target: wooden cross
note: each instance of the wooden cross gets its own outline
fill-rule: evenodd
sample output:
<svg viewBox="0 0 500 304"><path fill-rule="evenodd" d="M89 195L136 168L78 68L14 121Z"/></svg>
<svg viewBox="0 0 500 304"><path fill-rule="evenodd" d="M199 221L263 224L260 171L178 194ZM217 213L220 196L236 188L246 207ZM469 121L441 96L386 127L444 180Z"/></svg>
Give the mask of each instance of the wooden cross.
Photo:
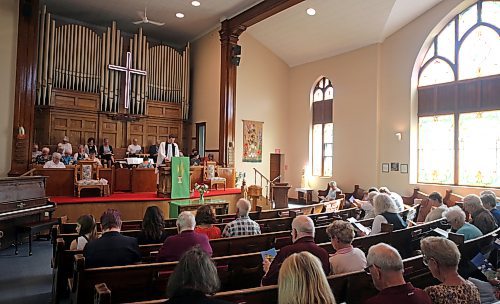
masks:
<svg viewBox="0 0 500 304"><path fill-rule="evenodd" d="M108 65L108 68L112 70L116 70L121 72L125 72L125 105L125 109L129 109L130 99L130 86L131 74L136 74L145 76L147 74L146 71L142 70L134 69L130 66L132 66L132 56L130 51L128 52L127 53L126 64L123 68L123 66L112 65L112 64Z"/></svg>

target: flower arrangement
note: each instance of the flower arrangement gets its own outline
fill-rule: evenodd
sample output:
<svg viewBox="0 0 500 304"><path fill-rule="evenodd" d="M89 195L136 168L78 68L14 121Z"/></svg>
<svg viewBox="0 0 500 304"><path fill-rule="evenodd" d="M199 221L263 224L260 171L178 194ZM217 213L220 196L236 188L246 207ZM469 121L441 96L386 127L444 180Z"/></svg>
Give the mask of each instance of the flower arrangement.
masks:
<svg viewBox="0 0 500 304"><path fill-rule="evenodd" d="M204 200L204 193L207 192L208 192L209 186L205 184L201 184L195 183L194 188L195 190L199 192L200 196L200 200Z"/></svg>

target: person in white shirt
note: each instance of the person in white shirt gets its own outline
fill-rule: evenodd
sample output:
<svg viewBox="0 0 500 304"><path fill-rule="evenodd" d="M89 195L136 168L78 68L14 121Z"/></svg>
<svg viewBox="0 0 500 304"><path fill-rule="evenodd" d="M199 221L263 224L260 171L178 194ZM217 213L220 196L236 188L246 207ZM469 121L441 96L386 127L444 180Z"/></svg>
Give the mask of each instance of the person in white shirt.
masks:
<svg viewBox="0 0 500 304"><path fill-rule="evenodd" d="M66 168L64 164L60 161L62 156L61 155L60 153L56 152L55 151L52 155L52 160L48 161L44 164L43 168Z"/></svg>
<svg viewBox="0 0 500 304"><path fill-rule="evenodd" d="M389 195L394 202L396 208L388 211L392 212L397 213L404 211L404 205L402 197L397 193L396 192L392 192L386 187L381 187L379 190L380 193L384 193Z"/></svg>
<svg viewBox="0 0 500 304"><path fill-rule="evenodd" d="M64 136L63 141L63 143L61 145L63 149L62 154L67 154L72 155L72 146L70 142L69 144L69 140L68 136Z"/></svg>
<svg viewBox="0 0 500 304"><path fill-rule="evenodd" d="M341 188L340 190L337 186L337 184L335 181L331 181L330 183L329 181L329 189L328 193L325 197L321 196L317 197L322 200L320 201L321 203L330 201L335 200L338 193L342 193Z"/></svg>
<svg viewBox="0 0 500 304"><path fill-rule="evenodd" d="M176 135L170 134L169 138L167 143L163 142L160 144L158 152L158 157L157 166L161 165L165 161L170 162L172 157L178 157L180 156L180 152L178 146L175 142Z"/></svg>
<svg viewBox="0 0 500 304"><path fill-rule="evenodd" d="M128 146L127 150L129 154L129 155L133 155L138 154L141 152L142 148L138 143L138 142L137 138L134 138L133 141L133 143Z"/></svg>
<svg viewBox="0 0 500 304"><path fill-rule="evenodd" d="M35 162L37 157L43 153L39 150L39 148L38 144L34 144L33 146L32 155L32 162Z"/></svg>
<svg viewBox="0 0 500 304"><path fill-rule="evenodd" d="M432 207L434 207L427 215L424 222L428 222L433 221L439 219L443 217L443 212L445 212L448 208L443 202L442 196L437 192L434 192L429 195L429 203L430 201Z"/></svg>

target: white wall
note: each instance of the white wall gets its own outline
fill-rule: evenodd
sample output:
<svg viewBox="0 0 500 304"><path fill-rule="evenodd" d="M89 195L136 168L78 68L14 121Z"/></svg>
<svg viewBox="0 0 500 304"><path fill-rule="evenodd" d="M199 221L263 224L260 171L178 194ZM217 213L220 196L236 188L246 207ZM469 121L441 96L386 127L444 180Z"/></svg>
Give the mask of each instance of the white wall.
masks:
<svg viewBox="0 0 500 304"><path fill-rule="evenodd" d="M18 0L2 0L0 4L0 65L2 68L0 70L0 108L2 109L0 112L0 177L6 176L10 169L12 145L12 137L14 108L13 103L15 96L16 57L17 47L18 8Z"/></svg>

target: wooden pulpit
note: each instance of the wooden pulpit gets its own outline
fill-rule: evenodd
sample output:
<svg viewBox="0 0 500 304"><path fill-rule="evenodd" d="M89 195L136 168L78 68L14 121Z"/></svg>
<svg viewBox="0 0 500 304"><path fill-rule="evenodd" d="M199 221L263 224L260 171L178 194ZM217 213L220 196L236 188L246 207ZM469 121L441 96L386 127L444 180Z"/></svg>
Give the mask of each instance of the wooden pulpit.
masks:
<svg viewBox="0 0 500 304"><path fill-rule="evenodd" d="M171 172L171 167L169 162L166 166L160 166L158 169L158 185L157 196L163 198L170 198L171 194L172 183Z"/></svg>
<svg viewBox="0 0 500 304"><path fill-rule="evenodd" d="M272 189L273 197L275 204L274 209L279 209L288 208L288 192L291 187L288 183L275 183L273 184L272 185Z"/></svg>
<svg viewBox="0 0 500 304"><path fill-rule="evenodd" d="M260 197L262 194L262 187L256 185L252 185L248 187L248 196L251 201L252 207L251 205L251 210L254 211L256 210L257 206L257 201Z"/></svg>

